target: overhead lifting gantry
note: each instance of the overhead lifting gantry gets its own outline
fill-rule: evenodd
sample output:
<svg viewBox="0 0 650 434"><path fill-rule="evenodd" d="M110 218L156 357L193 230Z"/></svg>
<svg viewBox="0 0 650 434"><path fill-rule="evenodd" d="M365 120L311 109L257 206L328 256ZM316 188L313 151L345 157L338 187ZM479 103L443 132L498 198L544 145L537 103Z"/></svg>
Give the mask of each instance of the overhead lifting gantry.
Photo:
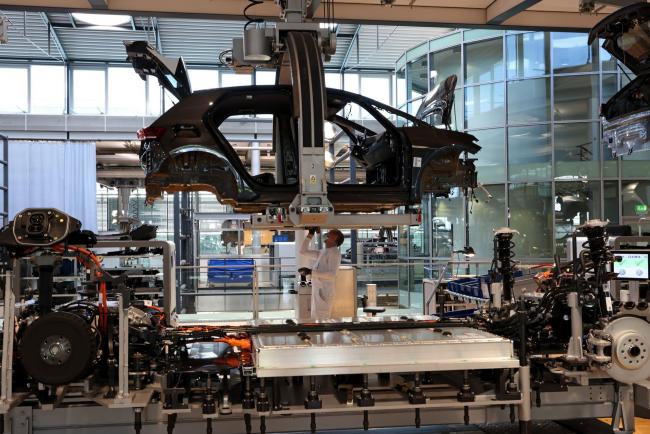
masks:
<svg viewBox="0 0 650 434"><path fill-rule="evenodd" d="M293 115L297 119L299 159L299 192L284 213L270 208L265 214L253 216L247 226L252 229L272 229L313 226L333 228L364 228L419 224L419 215L412 214L337 214L327 195L327 177L325 161L323 128L326 110L323 58L331 56L336 51L336 36L330 25L323 25L313 21L314 15L320 4L320 0L275 0L281 8L281 21L273 27L246 27L243 38L233 39L232 62L233 69L249 69L255 65L277 69L276 84L292 86L293 95Z"/></svg>

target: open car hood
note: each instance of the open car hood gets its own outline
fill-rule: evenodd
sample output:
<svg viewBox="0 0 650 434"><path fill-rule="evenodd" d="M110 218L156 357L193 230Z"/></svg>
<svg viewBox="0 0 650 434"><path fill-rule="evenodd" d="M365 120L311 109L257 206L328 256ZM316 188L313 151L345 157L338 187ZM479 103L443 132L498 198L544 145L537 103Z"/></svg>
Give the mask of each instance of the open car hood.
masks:
<svg viewBox="0 0 650 434"><path fill-rule="evenodd" d="M598 23L589 33L589 44L598 38L604 39L603 48L624 64L637 75L650 68L650 3L636 3L616 11Z"/></svg>
<svg viewBox="0 0 650 434"><path fill-rule="evenodd" d="M457 83L457 76L453 74L437 84L430 92L426 94L417 112L416 117L421 120L432 114L438 114L442 124L447 125L451 123L451 112L453 107L454 97L454 93Z"/></svg>
<svg viewBox="0 0 650 434"><path fill-rule="evenodd" d="M127 53L127 60L132 63L134 69L143 80L146 80L146 74L157 77L161 85L179 100L190 95L192 92L185 64L181 57L174 61L163 56L158 52L146 41L124 41Z"/></svg>

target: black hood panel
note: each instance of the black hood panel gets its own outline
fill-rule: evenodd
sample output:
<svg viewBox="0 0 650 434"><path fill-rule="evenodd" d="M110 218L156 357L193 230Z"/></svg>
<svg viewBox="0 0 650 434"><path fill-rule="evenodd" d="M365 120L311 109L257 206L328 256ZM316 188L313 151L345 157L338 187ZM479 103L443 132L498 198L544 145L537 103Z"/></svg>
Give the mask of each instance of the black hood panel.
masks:
<svg viewBox="0 0 650 434"><path fill-rule="evenodd" d="M604 38L603 48L614 56L636 74L640 73L650 68L650 4L644 2L625 7L611 14L596 25L589 34L589 41L590 45L596 38Z"/></svg>

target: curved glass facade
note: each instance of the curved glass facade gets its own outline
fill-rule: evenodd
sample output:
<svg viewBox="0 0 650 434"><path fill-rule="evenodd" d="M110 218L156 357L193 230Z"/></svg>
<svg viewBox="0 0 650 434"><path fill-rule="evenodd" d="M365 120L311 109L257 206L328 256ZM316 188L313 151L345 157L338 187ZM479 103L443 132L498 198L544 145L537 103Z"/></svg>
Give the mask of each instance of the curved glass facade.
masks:
<svg viewBox="0 0 650 434"><path fill-rule="evenodd" d="M515 241L518 258L530 259L551 258L557 253L564 257L566 239L575 228L589 219L601 218L616 222L637 224L650 199L649 152L644 152L615 160L601 142L599 106L633 77L597 44L588 45L586 33L531 32L483 30L460 30L427 42L406 52L396 64L396 88L399 107L415 114L420 102L419 98L450 74L458 75L453 124L455 128L474 134L483 148L477 155L478 178L481 184L469 206L470 244L481 258L490 258L492 254L492 229L507 225L520 231L521 235ZM432 257L447 257L465 244L463 195L456 192L448 199L433 199L423 207L431 213L432 231L429 242Z"/></svg>

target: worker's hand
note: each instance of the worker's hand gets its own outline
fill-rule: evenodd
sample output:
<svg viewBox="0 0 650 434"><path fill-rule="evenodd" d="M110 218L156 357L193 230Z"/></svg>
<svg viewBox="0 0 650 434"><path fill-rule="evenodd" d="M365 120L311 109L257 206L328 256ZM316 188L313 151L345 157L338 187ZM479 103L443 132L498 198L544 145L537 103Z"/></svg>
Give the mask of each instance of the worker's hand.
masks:
<svg viewBox="0 0 650 434"><path fill-rule="evenodd" d="M298 269L299 274L304 277L312 274L312 270L306 267L302 267Z"/></svg>
<svg viewBox="0 0 650 434"><path fill-rule="evenodd" d="M315 233L320 233L320 228L318 227L309 227L307 229L309 233L308 235L311 237L313 237Z"/></svg>

